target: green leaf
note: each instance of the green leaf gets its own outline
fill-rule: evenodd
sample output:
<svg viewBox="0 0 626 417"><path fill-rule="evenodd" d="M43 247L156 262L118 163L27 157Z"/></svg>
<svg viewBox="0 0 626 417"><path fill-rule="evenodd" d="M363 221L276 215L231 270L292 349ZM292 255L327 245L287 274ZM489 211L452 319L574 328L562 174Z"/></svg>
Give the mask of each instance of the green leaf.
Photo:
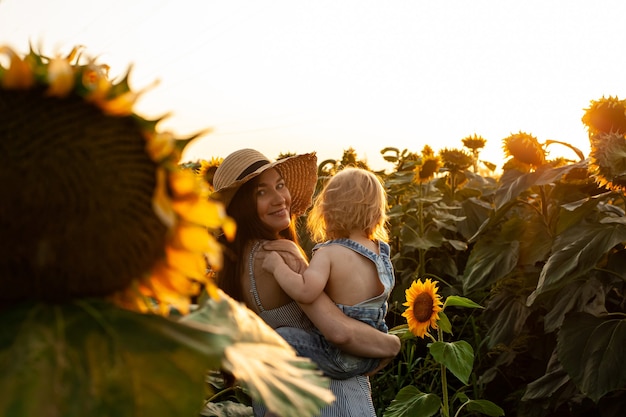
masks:
<svg viewBox="0 0 626 417"><path fill-rule="evenodd" d="M467 243L459 240L449 239L445 239L445 241L449 243L455 250L462 251L466 250L468 247Z"/></svg>
<svg viewBox="0 0 626 417"><path fill-rule="evenodd" d="M552 397L571 381L570 377L557 360L552 361L552 357L544 375L528 384L521 401L529 401L547 399ZM552 356L556 356L554 352Z"/></svg>
<svg viewBox="0 0 626 417"><path fill-rule="evenodd" d="M444 332L449 333L447 334L452 334L452 326L446 314L442 311L440 312L439 313L439 318L437 322L438 327Z"/></svg>
<svg viewBox="0 0 626 417"><path fill-rule="evenodd" d="M617 222L609 223L584 224L580 227L566 231L556 239L553 249L553 254L548 260L542 269L536 289L528 298L527 303L530 306L540 294L561 288L573 281L579 279L589 272L610 249L626 240L626 225Z"/></svg>
<svg viewBox="0 0 626 417"><path fill-rule="evenodd" d="M414 386L409 385L401 389L389 406L383 413L383 417L414 417L412 416L429 417L437 413L441 407L441 400L436 394L427 394L420 391Z"/></svg>
<svg viewBox="0 0 626 417"><path fill-rule="evenodd" d="M499 344L508 345L524 331L526 322L531 313L531 309L525 304L525 296L516 293L510 290L504 289L496 293L489 302L483 316L487 321L488 325L487 340L489 348L492 348Z"/></svg>
<svg viewBox="0 0 626 417"><path fill-rule="evenodd" d="M521 193L534 186L551 184L558 180L560 177L581 164L572 164L554 168L548 165L541 166L536 171L528 173L521 173L510 170L503 175L501 180L503 184L496 192L495 199L496 208L499 209L511 201L517 198Z"/></svg>
<svg viewBox="0 0 626 417"><path fill-rule="evenodd" d="M562 204L558 220L556 232L557 234L561 234L569 228L578 224L586 218L598 205L600 203L608 197L612 195L611 191L566 204Z"/></svg>
<svg viewBox="0 0 626 417"><path fill-rule="evenodd" d="M454 306L464 307L471 308L484 308L484 307L476 303L470 299L465 297L457 296L452 295L447 297L443 308Z"/></svg>
<svg viewBox="0 0 626 417"><path fill-rule="evenodd" d="M318 415L319 409L333 401L334 397L328 387L331 380L322 376L313 362L307 358L297 356L289 344L256 314L231 298L223 294L220 301L210 299L199 309L184 318L185 322L195 322L211 328L221 329L232 338L234 343L225 351L225 359L222 366L248 387L251 395L255 400L263 402L271 412L284 417L298 417Z"/></svg>
<svg viewBox="0 0 626 417"><path fill-rule="evenodd" d="M460 222L457 226L460 233L467 239L471 238L478 230L480 226L488 220L490 214L493 210L490 204L477 198L472 197L461 202L462 211L465 217L465 220Z"/></svg>
<svg viewBox="0 0 626 417"><path fill-rule="evenodd" d="M486 286L495 281L495 280L508 274L517 264L519 252L519 241L504 241L498 237L492 238L488 237L484 237L478 240L471 252L466 265L463 277L463 289L466 294Z"/></svg>
<svg viewBox="0 0 626 417"><path fill-rule="evenodd" d="M544 329L546 333L550 333L560 328L566 315L573 311L583 311L591 314L595 316L599 316L607 313L606 306L606 289L601 281L592 271L589 277L583 282L579 281L571 283L554 294L551 301L544 303L550 308L544 318Z"/></svg>
<svg viewBox="0 0 626 417"><path fill-rule="evenodd" d="M518 265L527 265L532 266L538 263L543 263L549 256L552 249L553 237L552 232L543 220L537 213L531 212L527 218L516 218L517 223L513 229L513 235L520 243L519 258Z"/></svg>
<svg viewBox="0 0 626 417"><path fill-rule="evenodd" d="M473 349L470 344L465 341L461 340L453 342L435 342L429 345L429 349L432 356L438 363L442 364L464 384L468 384L469 379L473 366L474 356Z"/></svg>
<svg viewBox="0 0 626 417"><path fill-rule="evenodd" d="M206 370L219 368L224 350L231 343L227 337L150 314L140 314L121 309L101 300L83 300L65 304L33 304L2 311L0 318L0 415L9 416L57 415L66 417L103 416L135 417L139 415L177 416L198 415L204 399Z"/></svg>
<svg viewBox="0 0 626 417"><path fill-rule="evenodd" d="M401 238L404 246L409 247L426 250L433 248L441 247L445 240L442 234L437 229L431 229L421 236L411 229L407 227L403 227L401 233Z"/></svg>
<svg viewBox="0 0 626 417"><path fill-rule="evenodd" d="M504 410L491 401L485 400L469 400L466 406L468 411L480 413L489 416L495 417L504 416Z"/></svg>
<svg viewBox="0 0 626 417"><path fill-rule="evenodd" d="M624 347L626 343L626 319L617 319L609 316L601 317L595 317L586 313L573 313L567 316L558 335L557 350L559 359L565 369L581 391L595 402L609 392L623 388L626 384L626 368L623 363Z"/></svg>

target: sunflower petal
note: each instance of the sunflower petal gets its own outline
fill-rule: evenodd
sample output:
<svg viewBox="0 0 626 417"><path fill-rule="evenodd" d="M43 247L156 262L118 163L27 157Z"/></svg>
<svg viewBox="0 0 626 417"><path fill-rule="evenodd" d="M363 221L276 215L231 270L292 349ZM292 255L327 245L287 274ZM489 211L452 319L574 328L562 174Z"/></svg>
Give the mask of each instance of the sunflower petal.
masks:
<svg viewBox="0 0 626 417"><path fill-rule="evenodd" d="M64 97L68 95L74 87L74 70L69 60L64 58L54 58L49 61L47 79L49 86L47 92L48 95L58 97Z"/></svg>
<svg viewBox="0 0 626 417"><path fill-rule="evenodd" d="M166 248L166 253L168 265L175 266L181 273L187 277L200 280L203 280L206 273L206 263L203 254L194 253L186 250L182 250L170 247Z"/></svg>
<svg viewBox="0 0 626 417"><path fill-rule="evenodd" d="M35 81L33 70L26 60L22 60L14 50L6 46L0 48L0 55L5 55L9 57L10 61L10 65L3 74L2 79L2 87L9 89L27 89L34 85Z"/></svg>

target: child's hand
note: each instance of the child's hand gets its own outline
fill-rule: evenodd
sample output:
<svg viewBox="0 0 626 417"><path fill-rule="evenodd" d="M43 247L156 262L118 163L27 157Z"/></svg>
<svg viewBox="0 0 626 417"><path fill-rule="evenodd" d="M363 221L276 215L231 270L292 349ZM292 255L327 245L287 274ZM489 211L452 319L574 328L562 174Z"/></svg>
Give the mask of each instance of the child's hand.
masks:
<svg viewBox="0 0 626 417"><path fill-rule="evenodd" d="M273 274L277 267L285 263L283 259L277 252L272 251L267 253L267 254L263 260L262 269Z"/></svg>
<svg viewBox="0 0 626 417"><path fill-rule="evenodd" d="M308 261L304 256L302 252L299 248L293 241L286 239L279 239L267 241L263 244L263 253L276 252L281 256L283 260L291 270L301 274L308 266Z"/></svg>

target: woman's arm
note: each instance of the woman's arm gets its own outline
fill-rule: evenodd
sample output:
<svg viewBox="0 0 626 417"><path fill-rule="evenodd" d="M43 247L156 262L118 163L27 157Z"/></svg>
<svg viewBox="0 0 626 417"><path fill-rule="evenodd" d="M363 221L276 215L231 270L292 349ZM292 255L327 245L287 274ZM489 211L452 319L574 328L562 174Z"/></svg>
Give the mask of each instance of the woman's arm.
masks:
<svg viewBox="0 0 626 417"><path fill-rule="evenodd" d="M382 332L371 326L358 320L346 316L324 292L312 304L300 304L301 308L328 341L348 353L358 356L374 358L389 358L397 355L401 347L400 339L396 336Z"/></svg>
<svg viewBox="0 0 626 417"><path fill-rule="evenodd" d="M400 339L396 336L382 332L367 324L347 316L339 309L326 293L322 292L320 296L311 304L300 304L301 308L328 341L346 352L357 356L377 358L391 358L397 355L401 347ZM306 259L301 259L302 256L294 242L285 239L264 243L264 249L279 251L291 269L297 271L299 263L302 273L306 266Z"/></svg>

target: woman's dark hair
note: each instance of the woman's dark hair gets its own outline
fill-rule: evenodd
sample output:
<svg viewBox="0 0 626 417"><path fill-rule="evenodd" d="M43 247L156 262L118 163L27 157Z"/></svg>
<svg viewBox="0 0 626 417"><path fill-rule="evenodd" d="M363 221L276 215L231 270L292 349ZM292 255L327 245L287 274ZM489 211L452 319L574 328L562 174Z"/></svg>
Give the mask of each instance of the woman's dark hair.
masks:
<svg viewBox="0 0 626 417"><path fill-rule="evenodd" d="M219 238L223 248L224 261L222 269L218 275L218 285L223 291L236 300L244 302L240 276L248 265L248 260L242 258L246 247L252 240L274 240L283 238L291 240L298 244L296 229L296 222L293 216L289 227L277 234L263 223L257 213L256 189L258 184L258 177L256 177L241 186L231 201L227 209L228 215L234 219L237 225L237 232L233 241L228 241L223 237Z"/></svg>

